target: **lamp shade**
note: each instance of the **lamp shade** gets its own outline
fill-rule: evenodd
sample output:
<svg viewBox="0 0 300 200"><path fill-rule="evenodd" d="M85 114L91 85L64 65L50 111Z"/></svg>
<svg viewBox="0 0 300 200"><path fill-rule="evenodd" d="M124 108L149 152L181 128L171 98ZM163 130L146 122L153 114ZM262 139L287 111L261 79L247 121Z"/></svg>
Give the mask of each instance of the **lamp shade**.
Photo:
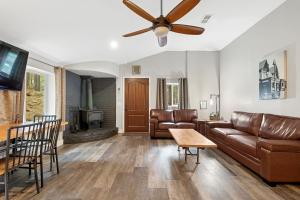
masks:
<svg viewBox="0 0 300 200"><path fill-rule="evenodd" d="M209 103L211 105L215 104L214 103L214 101L211 96Z"/></svg>

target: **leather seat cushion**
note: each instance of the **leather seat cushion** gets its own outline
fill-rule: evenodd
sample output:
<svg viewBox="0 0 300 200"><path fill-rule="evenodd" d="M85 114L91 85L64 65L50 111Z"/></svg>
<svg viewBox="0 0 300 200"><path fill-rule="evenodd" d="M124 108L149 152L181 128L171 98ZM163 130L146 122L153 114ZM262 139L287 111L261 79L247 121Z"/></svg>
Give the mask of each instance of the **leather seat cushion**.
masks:
<svg viewBox="0 0 300 200"><path fill-rule="evenodd" d="M180 123L176 123L177 128L189 128L194 129L195 128L195 124L194 123L182 122L178 122Z"/></svg>
<svg viewBox="0 0 300 200"><path fill-rule="evenodd" d="M238 151L241 152L245 153L254 157L257 157L257 153L256 146L258 138L256 136L248 135L249 136L243 135L228 135L226 139L226 143Z"/></svg>
<svg viewBox="0 0 300 200"><path fill-rule="evenodd" d="M192 122L194 118L195 119L196 119L198 115L197 114L197 110L195 109L185 109L183 110L176 110L172 111L174 112L174 119L176 123L181 122Z"/></svg>
<svg viewBox="0 0 300 200"><path fill-rule="evenodd" d="M219 137L221 139L225 140L226 138L226 136L231 135L246 135L250 136L250 134L234 129L228 128L213 128L215 129L211 129L211 133L213 136L214 137Z"/></svg>
<svg viewBox="0 0 300 200"><path fill-rule="evenodd" d="M158 126L159 129L166 130L170 128L176 128L176 125L174 123L170 122L160 122Z"/></svg>

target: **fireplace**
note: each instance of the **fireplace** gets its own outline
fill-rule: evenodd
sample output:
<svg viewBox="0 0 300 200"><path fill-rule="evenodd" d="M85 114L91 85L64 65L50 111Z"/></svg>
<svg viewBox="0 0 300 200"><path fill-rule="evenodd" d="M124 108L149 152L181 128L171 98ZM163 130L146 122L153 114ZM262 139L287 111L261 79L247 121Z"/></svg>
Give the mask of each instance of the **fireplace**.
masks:
<svg viewBox="0 0 300 200"><path fill-rule="evenodd" d="M80 110L80 114L81 118L80 122L81 122L80 126L83 130L87 130L93 128L102 128L103 118L104 114L103 111L97 110L82 110L84 109Z"/></svg>
<svg viewBox="0 0 300 200"><path fill-rule="evenodd" d="M68 130L64 134L64 144L70 144L95 141L111 137L118 133L118 129L116 126L116 78L95 78L88 76L79 76L71 72L67 72L67 80L66 101L67 107L66 112L69 123Z"/></svg>

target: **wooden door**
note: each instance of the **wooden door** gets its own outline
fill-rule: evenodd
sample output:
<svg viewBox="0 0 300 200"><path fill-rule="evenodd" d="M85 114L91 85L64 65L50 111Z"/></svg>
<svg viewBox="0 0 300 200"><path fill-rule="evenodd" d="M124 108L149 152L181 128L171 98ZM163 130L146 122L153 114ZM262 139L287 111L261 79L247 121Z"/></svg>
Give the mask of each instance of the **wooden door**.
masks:
<svg viewBox="0 0 300 200"><path fill-rule="evenodd" d="M129 79L125 79L125 132L148 132L149 128L149 81L148 79L140 78L127 78Z"/></svg>

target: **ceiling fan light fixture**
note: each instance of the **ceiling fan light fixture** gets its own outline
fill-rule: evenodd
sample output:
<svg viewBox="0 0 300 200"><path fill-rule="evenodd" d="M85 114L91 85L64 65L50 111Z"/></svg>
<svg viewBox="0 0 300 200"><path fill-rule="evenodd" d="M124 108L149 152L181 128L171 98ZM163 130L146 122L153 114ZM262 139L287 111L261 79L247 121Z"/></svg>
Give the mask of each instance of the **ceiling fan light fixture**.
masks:
<svg viewBox="0 0 300 200"><path fill-rule="evenodd" d="M160 5L161 10L159 18L155 18L147 12L129 0L123 0L123 3L131 10L141 17L152 23L152 26L148 28L133 32L122 36L125 37L129 37L137 35L153 30L157 38L160 47L167 45L167 36L169 31L182 34L193 35L199 35L204 32L204 28L189 25L181 24L175 24L173 23L180 19L192 10L201 0L183 0L164 17L163 10L163 0L160 0Z"/></svg>
<svg viewBox="0 0 300 200"><path fill-rule="evenodd" d="M167 44L167 36L163 36L165 37L157 37L159 46L162 47L166 46Z"/></svg>
<svg viewBox="0 0 300 200"><path fill-rule="evenodd" d="M164 26L159 26L155 28L154 31L155 35L160 38L165 37L168 35L169 29L168 27Z"/></svg>

